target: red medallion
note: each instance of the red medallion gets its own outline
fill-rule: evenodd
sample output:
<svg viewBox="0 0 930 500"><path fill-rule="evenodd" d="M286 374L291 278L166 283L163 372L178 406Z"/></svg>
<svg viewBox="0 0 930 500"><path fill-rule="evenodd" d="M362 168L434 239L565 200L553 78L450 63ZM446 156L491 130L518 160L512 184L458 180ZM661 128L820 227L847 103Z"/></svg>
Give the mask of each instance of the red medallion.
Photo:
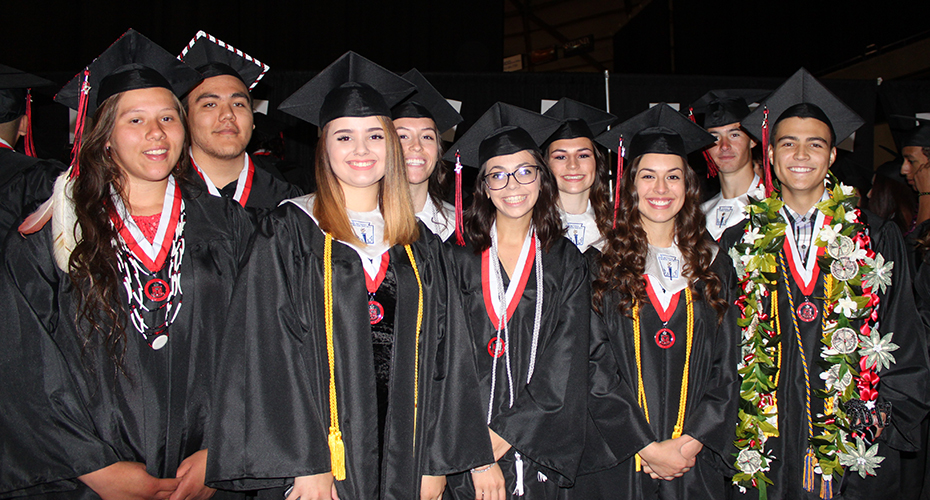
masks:
<svg viewBox="0 0 930 500"><path fill-rule="evenodd" d="M502 356L506 350L506 346L503 340L498 337L494 337L489 341L487 349L490 356L493 357L498 358Z"/></svg>
<svg viewBox="0 0 930 500"><path fill-rule="evenodd" d="M379 323L384 317L384 310L382 305L378 302L374 300L370 300L368 303L368 307L370 323L372 325Z"/></svg>
<svg viewBox="0 0 930 500"><path fill-rule="evenodd" d="M660 348L667 349L671 347L675 344L675 336L672 330L667 328L663 328L657 332L655 338L655 342Z"/></svg>
<svg viewBox="0 0 930 500"><path fill-rule="evenodd" d="M798 316L802 321L807 322L811 322L816 320L818 313L818 309L813 303L806 299L805 301L798 306L796 311Z"/></svg>
<svg viewBox="0 0 930 500"><path fill-rule="evenodd" d="M149 299L157 302L165 300L168 296L170 292L170 288L167 282L161 279L151 279L144 285L144 292Z"/></svg>

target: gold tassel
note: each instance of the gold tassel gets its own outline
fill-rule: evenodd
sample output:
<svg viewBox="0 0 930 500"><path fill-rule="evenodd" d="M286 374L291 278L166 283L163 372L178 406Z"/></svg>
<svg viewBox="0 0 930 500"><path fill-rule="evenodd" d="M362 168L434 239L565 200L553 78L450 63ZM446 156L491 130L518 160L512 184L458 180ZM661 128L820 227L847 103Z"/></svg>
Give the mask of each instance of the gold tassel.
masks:
<svg viewBox="0 0 930 500"><path fill-rule="evenodd" d="M336 480L342 481L346 479L345 449L342 437L342 433L333 426L331 426L328 441L331 457L331 462L332 472Z"/></svg>
<svg viewBox="0 0 930 500"><path fill-rule="evenodd" d="M822 478L820 494L820 498L826 500L831 500L833 496L832 489L832 476L823 475Z"/></svg>
<svg viewBox="0 0 930 500"><path fill-rule="evenodd" d="M635 471L639 473L642 469L642 460L638 452L635 456Z"/></svg>
<svg viewBox="0 0 930 500"><path fill-rule="evenodd" d="M804 462L803 479L802 486L805 491L811 492L815 491L814 483L815 479L815 464L816 460L812 449L810 447L805 455Z"/></svg>

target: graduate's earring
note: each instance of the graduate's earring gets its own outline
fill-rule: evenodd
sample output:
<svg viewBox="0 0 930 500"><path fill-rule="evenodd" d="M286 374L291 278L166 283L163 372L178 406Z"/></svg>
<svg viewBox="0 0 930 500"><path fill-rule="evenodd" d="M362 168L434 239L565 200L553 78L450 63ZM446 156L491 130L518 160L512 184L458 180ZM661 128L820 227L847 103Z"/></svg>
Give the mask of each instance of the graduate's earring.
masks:
<svg viewBox="0 0 930 500"><path fill-rule="evenodd" d="M109 159L112 159L111 148L108 144L105 148L106 153Z"/></svg>

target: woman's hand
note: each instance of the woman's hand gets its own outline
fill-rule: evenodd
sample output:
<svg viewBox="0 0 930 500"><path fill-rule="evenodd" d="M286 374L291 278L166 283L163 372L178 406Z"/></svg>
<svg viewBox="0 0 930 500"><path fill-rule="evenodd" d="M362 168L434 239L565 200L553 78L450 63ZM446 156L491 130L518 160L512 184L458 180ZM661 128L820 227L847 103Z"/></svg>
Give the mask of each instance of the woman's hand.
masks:
<svg viewBox="0 0 930 500"><path fill-rule="evenodd" d="M499 460L508 452L511 447L511 445L495 432L489 428L489 433L493 452L495 461Z"/></svg>
<svg viewBox="0 0 930 500"><path fill-rule="evenodd" d="M100 496L104 500L166 500L178 487L181 480L177 478L159 479L148 474L144 464L133 462L117 462L102 469L83 475L78 478Z"/></svg>
<svg viewBox="0 0 930 500"><path fill-rule="evenodd" d="M487 466L479 467L474 470L471 475L475 489L475 500L506 500L505 482L501 468L496 462Z"/></svg>
<svg viewBox="0 0 930 500"><path fill-rule="evenodd" d="M660 443L653 442L642 449L639 454L644 463L643 470L655 479L671 480L682 475L693 467L695 461L694 457L687 458L682 455L680 449L683 443L679 438L666 440Z"/></svg>
<svg viewBox="0 0 930 500"><path fill-rule="evenodd" d="M327 472L319 474L307 476L296 477L294 481L294 485L286 499L287 500L339 500L335 486L334 477L331 472Z"/></svg>
<svg viewBox="0 0 930 500"><path fill-rule="evenodd" d="M441 500L446 484L446 476L433 476L425 475L421 477L420 500Z"/></svg>
<svg viewBox="0 0 930 500"><path fill-rule="evenodd" d="M182 461L177 470L177 478L181 480L176 490L169 498L169 500L207 500L213 496L216 490L205 486L204 481L208 450L204 449L197 452Z"/></svg>

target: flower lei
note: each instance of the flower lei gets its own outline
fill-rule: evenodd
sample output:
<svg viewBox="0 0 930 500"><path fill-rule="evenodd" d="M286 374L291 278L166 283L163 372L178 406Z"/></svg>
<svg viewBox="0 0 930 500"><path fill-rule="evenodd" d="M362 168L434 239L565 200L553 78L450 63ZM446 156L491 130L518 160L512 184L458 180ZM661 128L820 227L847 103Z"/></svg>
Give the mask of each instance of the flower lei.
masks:
<svg viewBox="0 0 930 500"><path fill-rule="evenodd" d="M818 230L814 244L827 250L816 260L830 286L825 286L824 311L825 318L821 341L820 365L826 367L820 377L826 381L826 391L815 390L815 395L824 400L825 415L813 415L813 424L822 430L811 438L810 443L827 491L835 474L842 476L846 466L863 476L872 475L883 458L877 455L878 443L867 448L860 434L853 429L845 410L847 401L859 399L871 408L877 397L878 372L896 362L891 352L898 348L891 340L893 333L881 336L877 330L879 296L890 284L893 265L871 249L870 240L855 204L859 201L852 188L841 184L831 174L825 181L830 197L815 206L833 221ZM777 398L781 325L791 325L791 320L779 321L777 310L778 256L783 247L787 222L779 212L785 203L779 199L780 189L776 189L768 199L758 190L752 194L745 211L749 219L742 239L729 251L737 271L742 292L736 303L742 312L737 324L742 328L741 359L737 366L741 379L739 419L735 444L739 450L735 465L738 471L732 479L744 493L748 486L757 487L761 499L766 499L766 484L773 484L766 474L776 457L764 446L769 437L778 436ZM857 332L853 322L862 320ZM769 308L765 307L765 297L769 297Z"/></svg>

